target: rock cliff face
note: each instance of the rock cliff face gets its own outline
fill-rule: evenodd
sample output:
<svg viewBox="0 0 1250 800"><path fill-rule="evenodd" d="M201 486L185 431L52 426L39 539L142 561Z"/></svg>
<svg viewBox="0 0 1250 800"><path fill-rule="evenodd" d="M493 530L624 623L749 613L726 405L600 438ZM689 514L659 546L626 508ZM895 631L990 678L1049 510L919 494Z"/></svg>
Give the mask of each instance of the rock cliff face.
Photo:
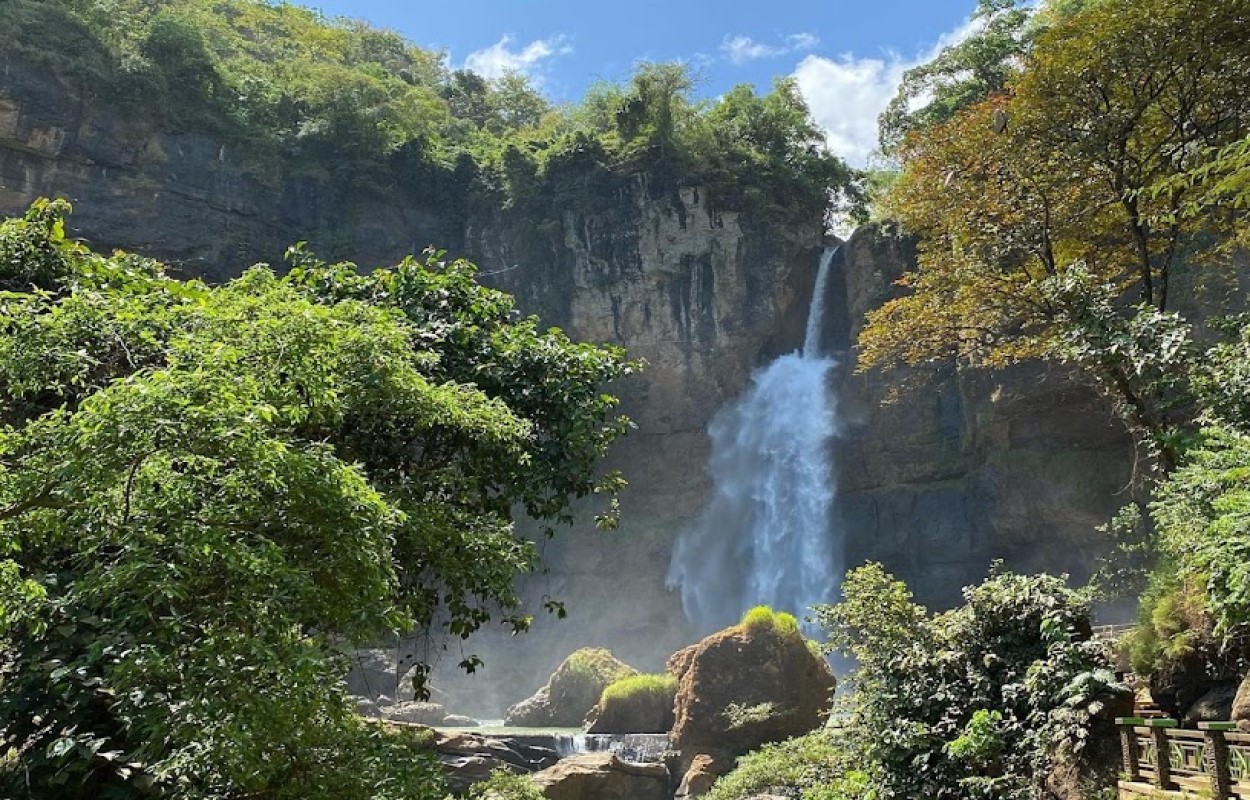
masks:
<svg viewBox="0 0 1250 800"><path fill-rule="evenodd" d="M538 619L530 637L485 636L480 641L488 650L486 673L498 678L487 682L459 679L451 669L438 675L445 690L489 707L466 706L486 717L490 706L500 709L532 692L568 653L583 646L608 646L624 661L656 672L668 654L695 638L683 619L679 597L664 584L674 538L700 511L709 493L707 422L715 411L742 391L752 371L776 355L799 346L823 241L821 222L817 215L803 224L772 226L738 211L714 208L697 188L658 193L637 182L605 213L565 213L544 263L515 261L506 254L526 232L505 215L469 230L466 246L487 271L505 270L487 278L525 298L537 279L550 287L546 300L557 299L547 318L584 340L616 342L649 364L641 375L614 387L637 429L615 448L606 467L623 471L631 484L622 497L622 530L605 534L583 526L544 545L548 572L529 581L527 591L536 599L548 594L568 601L568 620Z"/></svg>
<svg viewBox="0 0 1250 800"><path fill-rule="evenodd" d="M236 149L202 134L164 132L147 120L82 95L39 66L0 54L0 211L15 214L39 196L64 196L75 205L74 232L100 251L119 248L159 257L186 274L221 280L258 261L278 261L289 244L306 239L315 251L328 258L349 257L363 264L381 263L433 243L455 243L458 231L434 208L417 196L406 196L383 181L350 174L336 174L332 165L291 174L262 167L240 157Z"/></svg>
<svg viewBox="0 0 1250 800"><path fill-rule="evenodd" d="M258 260L276 260L287 245L303 238L320 254L370 264L389 263L432 242L478 261L485 281L515 293L523 307L580 339L616 342L650 365L644 373L614 388L638 427L610 458L631 482L622 500L625 524L620 532L602 535L586 525L544 545L549 571L530 580L527 593L566 600L570 620L541 619L528 638L485 637L486 679L465 683L444 673L445 689L466 689L454 708L490 718L533 691L567 654L581 646L605 646L639 668L656 672L668 654L691 641L676 595L663 586L673 539L700 511L709 493L707 423L717 409L741 393L754 369L799 346L823 240L821 218L772 220L712 204L698 188L658 188L641 179L623 183L592 207L538 220L504 208L454 211L397 186L385 176L338 175L332 166L295 172L258 169L209 136L167 133L79 96L38 68L0 59L0 213L18 213L36 196L65 196L75 203L74 232L101 250L119 246L168 260L186 272L218 280ZM1098 545L1091 529L1124 502L1132 461L1126 436L1091 393L1065 374L1030 367L994 374L951 372L906 376L930 380L926 388L882 406L901 376L855 375L849 345L867 310L883 301L914 255L907 241L867 227L843 246L839 278L829 285L826 344L843 355L836 388L847 424L836 446L840 489L838 512L848 565L877 558L914 585L922 602L949 603L998 556L1021 568L1088 572Z"/></svg>
<svg viewBox="0 0 1250 800"><path fill-rule="evenodd" d="M995 558L1020 571L1067 572L1079 580L1088 576L1108 543L1093 530L1132 498L1133 449L1127 433L1092 389L1070 371L1053 365L1031 364L996 371L943 368L855 375L850 352L837 389L847 429L835 445L841 478L836 512L845 535L847 565L877 560L909 583L920 602L945 607L958 601L960 588L983 579L987 567ZM846 340L854 340L867 312L892 296L894 280L915 261L914 244L885 228L872 225L858 230L845 247Z"/></svg>

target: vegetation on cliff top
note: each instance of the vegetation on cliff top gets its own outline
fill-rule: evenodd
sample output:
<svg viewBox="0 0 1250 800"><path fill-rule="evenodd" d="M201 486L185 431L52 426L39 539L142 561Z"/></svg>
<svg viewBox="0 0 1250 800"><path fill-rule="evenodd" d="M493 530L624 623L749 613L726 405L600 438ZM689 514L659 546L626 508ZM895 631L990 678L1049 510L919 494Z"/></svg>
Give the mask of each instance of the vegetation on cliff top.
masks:
<svg viewBox="0 0 1250 800"><path fill-rule="evenodd" d="M442 197L447 208L483 199L544 210L585 203L638 175L658 185L704 185L723 204L775 214L820 217L834 192L848 208L860 200L859 176L829 152L792 80L782 79L764 96L743 84L713 102L695 100L693 79L686 66L643 63L626 85L600 84L578 105L555 109L518 74L491 80L449 67L443 54L415 47L393 33L350 20L329 19L301 6L244 0L11 0L0 5L0 43L7 52L43 63L84 96L127 106L169 130L203 132L223 140L269 173L277 169L329 170L339 181L370 180L384 174L404 186Z"/></svg>
<svg viewBox="0 0 1250 800"><path fill-rule="evenodd" d="M341 645L416 627L465 636L493 618L526 628L513 580L536 565L536 546L511 529L516 508L552 524L568 520L573 498L616 492L619 476L593 477L604 451L628 426L601 385L634 369L617 350L576 343L515 315L510 297L474 284L472 264L413 260L363 276L348 265L325 265L298 249L285 279L259 266L220 288L166 278L159 264L127 254L103 258L64 238L64 203L39 203L23 219L0 223L0 687L0 786L6 796L167 797L441 798L435 766L413 736L365 727L342 691Z"/></svg>

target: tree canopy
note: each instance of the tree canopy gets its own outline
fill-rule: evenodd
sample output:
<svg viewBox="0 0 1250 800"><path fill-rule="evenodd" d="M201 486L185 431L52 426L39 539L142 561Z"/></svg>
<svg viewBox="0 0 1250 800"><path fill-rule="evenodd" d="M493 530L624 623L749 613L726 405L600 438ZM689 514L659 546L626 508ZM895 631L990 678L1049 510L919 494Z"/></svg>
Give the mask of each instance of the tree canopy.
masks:
<svg viewBox="0 0 1250 800"><path fill-rule="evenodd" d="M634 369L618 350L576 343L515 314L510 297L473 283L473 265L431 257L361 276L351 265L326 265L296 247L291 273L282 279L261 265L220 288L166 278L159 264L131 255L99 256L64 238L65 204L40 202L22 219L0 223L0 597L0 783L13 797L60 787L61 796L278 797L437 797L437 782L415 739L362 727L341 691L341 647L414 627L463 637L495 618L521 631L530 619L515 595L514 578L537 565L535 545L512 530L515 509L551 525L569 521L574 498L616 492L621 478L595 469L608 447L629 425L602 386Z"/></svg>
<svg viewBox="0 0 1250 800"><path fill-rule="evenodd" d="M1136 669L1165 675L1183 663L1229 679L1243 675L1250 660L1250 608L1244 564L1250 543L1247 509L1249 319L1201 299L1216 286L1245 292L1234 269L1250 234L1250 91L1250 3L1144 0L1044 3L1032 18L1019 17L1015 3L986 1L980 13L992 15L979 32L917 73L882 122L886 143L902 164L883 205L919 238L919 266L903 277L899 296L871 314L860 338L861 368L955 360L962 364L997 366L1038 356L1067 362L1103 390L1149 457L1141 503L1127 506L1106 528L1122 540L1102 577L1112 593L1143 591L1133 646ZM932 104L908 107L911 98L929 93ZM994 68L983 75L977 58Z"/></svg>
<svg viewBox="0 0 1250 800"><path fill-rule="evenodd" d="M1035 356L1073 357L1111 390L1131 423L1157 438L1169 423L1165 400L1129 391L1134 369L1115 348L1074 346L1072 335L1097 313L1086 302L1100 303L1115 316L1146 315L1137 327L1148 332L1147 317L1172 314L1177 269L1202 263L1220 242L1246 228L1246 214L1231 201L1238 189L1231 171L1250 129L1250 97L1243 78L1250 66L1250 8L1243 2L1221 3L1101 0L1059 17L1037 33L1000 90L902 139L898 152L904 169L885 202L891 213L920 238L919 267L903 278L904 294L871 314L861 337L861 367L955 358L996 366ZM1197 213L1220 204L1228 213ZM1104 318L1100 333L1118 324Z"/></svg>

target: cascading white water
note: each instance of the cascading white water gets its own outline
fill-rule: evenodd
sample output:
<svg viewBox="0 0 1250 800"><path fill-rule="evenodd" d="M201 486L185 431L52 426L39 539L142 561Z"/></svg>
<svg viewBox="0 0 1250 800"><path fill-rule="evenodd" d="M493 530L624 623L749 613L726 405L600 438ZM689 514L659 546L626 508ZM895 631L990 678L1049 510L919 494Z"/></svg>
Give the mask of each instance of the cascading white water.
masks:
<svg viewBox="0 0 1250 800"><path fill-rule="evenodd" d="M829 602L834 596L841 570L829 518L836 486L829 444L837 429L836 404L828 389L828 375L836 362L822 354L820 345L827 281L835 249L830 248L822 255L807 323L803 350L778 358L753 376L751 385L742 397L716 414L708 426L713 448L709 467L714 483L714 496L696 524L677 539L668 576L668 585L680 589L685 615L704 633L735 623L748 608L762 604L803 617L814 604Z"/></svg>

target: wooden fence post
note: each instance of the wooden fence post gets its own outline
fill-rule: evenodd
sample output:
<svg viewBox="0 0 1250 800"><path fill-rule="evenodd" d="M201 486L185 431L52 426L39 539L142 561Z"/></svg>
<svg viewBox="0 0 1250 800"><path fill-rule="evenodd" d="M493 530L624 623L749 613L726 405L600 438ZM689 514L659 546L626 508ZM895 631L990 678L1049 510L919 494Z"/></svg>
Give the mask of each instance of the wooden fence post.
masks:
<svg viewBox="0 0 1250 800"><path fill-rule="evenodd" d="M1134 728L1145 724L1145 719L1129 717L1130 718L1118 718L1114 721L1118 727L1120 736L1123 769L1128 781L1137 782L1141 779L1140 765L1139 760L1140 756L1136 733Z"/></svg>
<svg viewBox="0 0 1250 800"><path fill-rule="evenodd" d="M1238 730L1235 722L1205 722L1199 724L1199 728L1204 732L1206 769L1211 779L1212 800L1229 800L1232 796L1232 786L1229 747L1224 733Z"/></svg>
<svg viewBox="0 0 1250 800"><path fill-rule="evenodd" d="M1170 749L1167 734L1167 729L1177 727L1177 721L1173 719L1153 719L1147 721L1147 725L1150 729L1155 752L1155 787L1162 790L1173 789L1173 782L1171 776L1171 766Z"/></svg>

